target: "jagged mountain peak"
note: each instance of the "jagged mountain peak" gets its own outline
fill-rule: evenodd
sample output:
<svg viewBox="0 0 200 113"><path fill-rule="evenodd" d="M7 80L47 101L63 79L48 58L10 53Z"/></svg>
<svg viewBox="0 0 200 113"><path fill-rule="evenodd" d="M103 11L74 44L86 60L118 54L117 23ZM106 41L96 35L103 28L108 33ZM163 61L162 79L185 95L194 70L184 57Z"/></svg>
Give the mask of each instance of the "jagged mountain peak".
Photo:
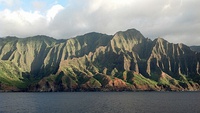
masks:
<svg viewBox="0 0 200 113"><path fill-rule="evenodd" d="M0 40L7 42L8 41L15 41L19 39L18 37L14 36L5 36L7 37L0 38Z"/></svg>
<svg viewBox="0 0 200 113"><path fill-rule="evenodd" d="M89 32L91 33L86 33L86 34L75 37L74 39L78 39L80 41L88 41L92 42L99 39L100 38L109 38L113 36L111 35L109 35L96 32Z"/></svg>
<svg viewBox="0 0 200 113"><path fill-rule="evenodd" d="M27 37L27 39L31 39L40 40L57 40L55 39L52 37L51 37L44 35L37 35L35 36Z"/></svg>
<svg viewBox="0 0 200 113"><path fill-rule="evenodd" d="M120 32L127 33L136 33L134 34L139 33L140 33L140 31L134 28L130 28L132 29L128 29L124 31L119 31L116 33Z"/></svg>
<svg viewBox="0 0 200 113"><path fill-rule="evenodd" d="M95 32L91 32L87 33L83 35L80 36L92 36L95 35L93 36L98 35L105 35L103 33Z"/></svg>
<svg viewBox="0 0 200 113"><path fill-rule="evenodd" d="M25 38L20 38L20 40L19 41L23 43L24 42L31 43L29 42L33 43L31 42L38 43L44 43L49 46L52 46L58 43L66 41L66 40L61 39L63 40L61 40L55 39L51 37L44 35L38 35L34 36Z"/></svg>
<svg viewBox="0 0 200 113"><path fill-rule="evenodd" d="M58 40L47 36L41 35L25 38L13 38L13 40L1 41L6 39L4 38L0 38L0 63L3 65L0 65L0 90L6 90L5 86L7 85L11 87L15 85L14 89L19 88L26 89L29 91L55 91L100 90L104 90L108 91L113 90L117 91L120 90L200 90L200 54L193 51L187 46L182 44L176 44L170 43L162 38L158 38L153 41L143 36L140 31L133 29L129 29L125 31L120 31L112 35L108 35L100 33L92 32L69 39Z"/></svg>
<svg viewBox="0 0 200 113"><path fill-rule="evenodd" d="M162 42L167 42L168 44L168 41L163 38L159 37L155 39L154 40L154 41L159 43Z"/></svg>
<svg viewBox="0 0 200 113"><path fill-rule="evenodd" d="M117 32L114 36L122 37L126 39L144 39L144 37L141 33L141 32L133 28L134 29L129 29L125 31L121 31Z"/></svg>
<svg viewBox="0 0 200 113"><path fill-rule="evenodd" d="M138 30L134 28L130 29L129 29L124 32L130 33L134 33L135 34L140 33L140 34L142 33Z"/></svg>
<svg viewBox="0 0 200 113"><path fill-rule="evenodd" d="M32 40L34 39L35 40L57 40L53 38L45 35L35 35L37 36L33 36L22 38L17 37L15 36L7 36L3 38L0 39L9 40L19 40L17 39L22 40L28 39Z"/></svg>
<svg viewBox="0 0 200 113"><path fill-rule="evenodd" d="M13 36L5 36L7 37L3 37L3 39L17 39L19 37Z"/></svg>
<svg viewBox="0 0 200 113"><path fill-rule="evenodd" d="M134 29L130 29L125 31L120 31L116 33L115 34L109 44L110 48L115 52L117 52L117 53L121 51L123 52L128 51L130 52L134 50L139 51L141 50L141 47L144 47L144 44L141 44L148 41L150 41L142 35L138 30Z"/></svg>

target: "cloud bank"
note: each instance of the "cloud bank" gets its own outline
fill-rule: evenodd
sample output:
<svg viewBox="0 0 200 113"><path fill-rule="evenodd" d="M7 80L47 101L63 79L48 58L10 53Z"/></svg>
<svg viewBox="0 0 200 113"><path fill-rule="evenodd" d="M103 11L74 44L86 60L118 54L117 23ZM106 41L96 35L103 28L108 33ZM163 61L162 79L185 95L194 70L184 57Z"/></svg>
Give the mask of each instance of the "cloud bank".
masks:
<svg viewBox="0 0 200 113"><path fill-rule="evenodd" d="M165 1L151 0L86 0L68 0L67 5L61 4L55 4L47 10L42 12L36 9L40 9L45 4L35 3L35 10L25 11L22 7L15 10L12 10L8 8L0 11L0 36L15 35L13 36L24 37L31 36L41 34L51 36L57 38L68 38L94 31L109 34L113 34L118 31L127 29L131 28L135 28L142 32L143 35L152 39L159 37L165 38L167 40L171 42L177 43L181 42L190 45L200 45L200 12L198 11L200 3L200 0L169 0ZM8 0L7 4L11 6L14 1L12 0ZM0 0L0 4L4 3L5 4L4 0Z"/></svg>

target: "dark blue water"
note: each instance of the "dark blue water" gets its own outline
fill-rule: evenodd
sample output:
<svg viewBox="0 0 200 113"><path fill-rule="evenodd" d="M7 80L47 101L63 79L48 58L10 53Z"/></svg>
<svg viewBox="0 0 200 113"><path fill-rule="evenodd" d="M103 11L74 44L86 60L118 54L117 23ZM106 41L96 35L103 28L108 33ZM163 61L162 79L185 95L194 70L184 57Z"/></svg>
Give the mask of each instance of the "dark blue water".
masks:
<svg viewBox="0 0 200 113"><path fill-rule="evenodd" d="M200 113L200 92L65 92L61 93L0 93L0 113L58 113Z"/></svg>

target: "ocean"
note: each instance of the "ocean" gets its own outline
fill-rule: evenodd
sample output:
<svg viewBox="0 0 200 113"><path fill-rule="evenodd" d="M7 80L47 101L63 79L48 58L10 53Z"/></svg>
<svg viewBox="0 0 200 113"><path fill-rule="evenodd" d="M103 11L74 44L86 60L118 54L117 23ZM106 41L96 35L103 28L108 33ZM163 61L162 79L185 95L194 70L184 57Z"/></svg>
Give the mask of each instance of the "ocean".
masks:
<svg viewBox="0 0 200 113"><path fill-rule="evenodd" d="M18 92L12 92L8 93L0 93L0 113L200 113L200 92L50 92L40 93Z"/></svg>

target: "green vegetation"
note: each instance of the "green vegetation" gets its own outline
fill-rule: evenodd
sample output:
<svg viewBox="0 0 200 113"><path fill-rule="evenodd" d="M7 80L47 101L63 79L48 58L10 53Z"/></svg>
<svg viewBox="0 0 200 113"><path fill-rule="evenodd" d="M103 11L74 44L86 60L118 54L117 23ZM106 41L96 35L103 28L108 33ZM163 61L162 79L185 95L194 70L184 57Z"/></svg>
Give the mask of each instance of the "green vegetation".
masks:
<svg viewBox="0 0 200 113"><path fill-rule="evenodd" d="M27 85L26 81L23 81L23 79L21 69L20 69L11 62L7 61L0 61L0 80L1 84L7 85L13 87L11 86L16 87L20 89L23 89L27 87Z"/></svg>
<svg viewBox="0 0 200 113"><path fill-rule="evenodd" d="M183 44L172 44L161 38L153 40L144 37L140 32L135 29L128 29L130 30L117 32L115 35L108 35L94 32L64 40L57 40L50 37L41 35L25 38L10 37L0 38L0 90L33 91L69 91L92 90L96 91L96 89L106 91L139 90L179 90L200 90L200 53L193 51L187 46Z"/></svg>

